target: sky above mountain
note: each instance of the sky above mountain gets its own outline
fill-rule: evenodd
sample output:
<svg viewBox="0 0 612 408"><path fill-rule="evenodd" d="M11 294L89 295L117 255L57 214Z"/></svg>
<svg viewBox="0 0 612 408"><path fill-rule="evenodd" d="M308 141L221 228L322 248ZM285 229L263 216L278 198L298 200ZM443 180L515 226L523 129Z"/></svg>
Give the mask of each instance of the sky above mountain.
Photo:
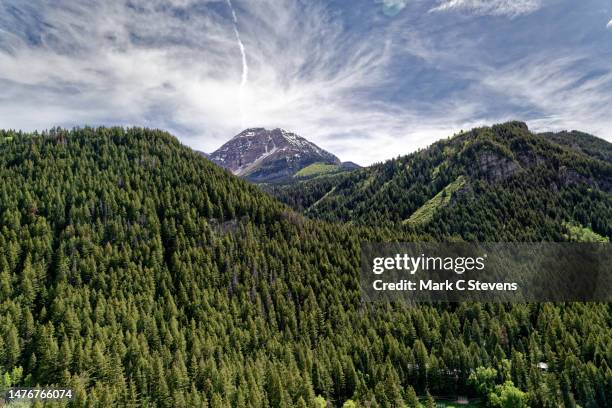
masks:
<svg viewBox="0 0 612 408"><path fill-rule="evenodd" d="M177 135L187 145L209 153L246 127L282 127L297 133L344 159L366 164L404 154L465 128L513 119L525 120L533 130L580 129L612 141L612 3L608 0L329 0L120 0L93 1L71 0L40 1L2 0L0 10L0 127L28 130L89 125L135 125L165 129Z"/></svg>

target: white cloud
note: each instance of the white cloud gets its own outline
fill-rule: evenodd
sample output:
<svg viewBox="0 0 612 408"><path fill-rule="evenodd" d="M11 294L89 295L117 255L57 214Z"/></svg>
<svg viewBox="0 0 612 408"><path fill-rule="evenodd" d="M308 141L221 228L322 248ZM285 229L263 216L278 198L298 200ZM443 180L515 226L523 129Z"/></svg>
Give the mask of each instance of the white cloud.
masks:
<svg viewBox="0 0 612 408"><path fill-rule="evenodd" d="M452 41L441 41L404 25L400 17L387 26L396 31L357 33L347 29L323 2L288 0L232 0L248 64L248 81L243 81L244 65L232 15L225 0L131 0L128 6L124 0L93 1L65 0L51 7L43 1L25 3L19 0L6 0L19 6L22 20L10 21L11 12L3 15L0 2L0 127L29 130L63 126L108 124L135 125L167 129L196 149L211 152L243 128L241 115L245 126L283 127L295 131L346 160L367 164L410 152L458 130L514 118L511 110L490 114L497 102L489 98L492 92L500 99L533 105L546 114L535 123L542 127L574 127L593 132L610 124L601 108L612 104L605 90L610 88L605 75L585 81L575 80L578 74L559 70L545 59L495 70L484 65L479 55L480 44L472 38L448 36ZM399 57L409 54L420 61L423 70L449 72L458 84L466 79L474 84L448 95L390 101L379 94L407 92L417 84ZM574 90L561 87L568 75ZM549 71L554 81L543 80Z"/></svg>
<svg viewBox="0 0 612 408"><path fill-rule="evenodd" d="M449 11L453 10L481 15L493 15L514 17L519 15L532 13L541 7L541 0L438 0L438 5L429 11Z"/></svg>
<svg viewBox="0 0 612 408"><path fill-rule="evenodd" d="M612 20L611 20L607 23L606 28L612 28Z"/></svg>
<svg viewBox="0 0 612 408"><path fill-rule="evenodd" d="M608 71L587 76L587 58L578 56L556 57L552 55L542 55L539 59L530 58L524 59L502 69L491 69L483 75L482 85L502 95L518 105L538 112L529 123L535 130L552 130L575 129L602 136L607 135L609 138L612 125L612 118L609 114L609 108L612 104L612 95L609 91L612 87L612 72Z"/></svg>
<svg viewBox="0 0 612 408"><path fill-rule="evenodd" d="M405 8L408 4L408 0L374 0L378 3L383 3L383 12L390 16L395 16Z"/></svg>
<svg viewBox="0 0 612 408"><path fill-rule="evenodd" d="M423 147L459 128L467 128L474 123L469 118L478 109L471 103L439 102L431 116L371 97L369 92L398 86L390 68L392 44L385 35L370 35L367 42L349 35L321 3L286 0L233 1L240 30L240 37L248 57L248 82L243 81L244 68L241 48L237 42L233 17L224 0L196 17L189 8L195 0L134 0L129 8L120 0L94 3L70 0L65 7L39 5L45 26L52 27L41 34L39 44L35 46L20 36L8 36L10 52L4 51L0 41L0 82L4 91L0 95L0 123L3 128L42 129L57 125L115 124L145 126L167 129L180 137L183 142L199 150L211 152L246 126L281 127L293 130L346 160L367 164ZM184 9L185 13L168 13L168 5Z"/></svg>
<svg viewBox="0 0 612 408"><path fill-rule="evenodd" d="M2 126L29 130L57 125L74 125L111 123L162 127L174 131L189 145L210 152L242 129L240 109L242 105L245 126L287 127L324 146L332 144L331 135L350 132L389 137L402 121L383 107L362 103L351 97L352 93L383 85L388 79L384 71L389 57L389 42L383 37L373 37L366 43L347 36L323 6L285 0L262 0L255 2L233 2L240 27L240 39L248 53L249 82L244 81L244 55L237 41L230 9L223 8L224 1L197 15L168 12L168 6L189 7L193 1L135 1L130 8L121 0L104 2L70 1L63 7L38 4L46 28L36 45L19 36L4 36L11 42L0 48L0 82L4 85L0 99L0 122ZM350 159L369 163L367 152L356 153L357 149L342 149Z"/></svg>
<svg viewBox="0 0 612 408"><path fill-rule="evenodd" d="M232 15L232 19L234 24L234 31L241 56L242 66L241 82L240 83L239 94L240 114L242 127L244 127L244 90L247 85L248 81L248 63L245 48L243 43L241 39L240 33L238 27L238 21L237 17L236 12L232 4L231 0L227 0L227 4L230 9Z"/></svg>

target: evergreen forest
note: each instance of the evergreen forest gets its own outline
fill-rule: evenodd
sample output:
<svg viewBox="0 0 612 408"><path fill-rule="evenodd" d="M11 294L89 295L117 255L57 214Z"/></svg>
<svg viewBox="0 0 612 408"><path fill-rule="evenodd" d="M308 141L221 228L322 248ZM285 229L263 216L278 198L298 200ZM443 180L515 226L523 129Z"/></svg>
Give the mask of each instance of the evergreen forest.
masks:
<svg viewBox="0 0 612 408"><path fill-rule="evenodd" d="M259 187L229 174L163 131L138 128L56 128L40 133L0 131L0 389L41 386L74 389L74 399L45 405L75 407L226 408L267 407L434 407L436 399L464 396L484 407L612 407L612 309L610 303L516 304L448 303L412 305L362 302L359 284L360 242L445 241L608 241L612 234L612 168L609 144L578 133L537 136L517 121L462 133L412 154L366 168L286 185Z"/></svg>

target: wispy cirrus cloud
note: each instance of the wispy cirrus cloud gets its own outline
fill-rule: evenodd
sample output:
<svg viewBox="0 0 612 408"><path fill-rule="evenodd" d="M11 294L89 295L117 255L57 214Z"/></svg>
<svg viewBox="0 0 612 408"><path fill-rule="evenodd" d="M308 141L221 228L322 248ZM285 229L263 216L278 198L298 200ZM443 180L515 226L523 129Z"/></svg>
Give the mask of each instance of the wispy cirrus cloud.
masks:
<svg viewBox="0 0 612 408"><path fill-rule="evenodd" d="M394 55L404 52L394 44L394 33L368 33L366 42L362 34L348 31L343 22L322 3L285 0L233 1L231 9L226 1L166 0L112 0L101 2L66 0L52 7L43 1L27 4L17 1L3 4L1 27L9 33L0 40L0 82L4 86L0 99L0 123L5 127L29 130L60 126L112 124L160 127L175 133L186 143L200 150L212 151L245 126L285 127L301 134L344 158L367 164L424 146L456 129L472 124L473 105L448 101L437 101L434 113L385 99L386 90L401 89L402 73L393 69Z"/></svg>
<svg viewBox="0 0 612 408"><path fill-rule="evenodd" d="M447 11L458 11L477 14L478 15L494 15L515 17L519 15L531 13L539 9L542 5L540 0L438 0L438 5L430 10L434 12Z"/></svg>
<svg viewBox="0 0 612 408"><path fill-rule="evenodd" d="M29 5L16 1L2 5L2 30L9 33L1 39L0 76L4 91L0 99L0 121L3 127L33 129L57 125L117 123L164 127L176 132L195 147L210 151L246 126L279 126L291 128L325 145L325 135L354 131L362 133L383 132L399 120L381 107L368 104L350 94L381 85L388 79L384 69L389 59L389 44L386 38L376 37L365 43L345 33L340 22L332 17L323 4L267 0L245 3L235 2L229 10L226 2L176 0L91 2L82 0L61 2L53 7L41 1Z"/></svg>
<svg viewBox="0 0 612 408"><path fill-rule="evenodd" d="M446 3L421 0L359 0L359 7L342 2L287 0L168 0L58 0L52 5L44 1L5 0L0 6L0 127L30 130L60 126L103 125L137 125L168 129L193 148L210 152L246 126L283 127L297 132L345 159L367 164L423 147L458 130L510 119L524 119L540 128L576 127L611 138L609 116L600 106L611 106L612 83L605 44L590 36L587 46L571 42L584 37L574 34L588 26L583 19L551 25L540 43L541 21L464 18L460 25L450 13L426 11ZM480 9L479 13L515 16L519 9L503 9L496 0L497 8ZM556 48L550 39L558 36L561 46ZM382 6L402 13L380 12Z"/></svg>
<svg viewBox="0 0 612 408"><path fill-rule="evenodd" d="M238 21L236 13L231 0L227 0L228 7L229 7L232 15L232 19L234 24L234 31L241 56L242 66L242 72L241 77L239 98L241 122L243 128L244 126L244 108L243 103L244 95L244 90L247 85L248 81L248 65L245 47L242 41L238 27Z"/></svg>
<svg viewBox="0 0 612 408"><path fill-rule="evenodd" d="M389 16L395 16L405 8L408 4L409 0L374 0L378 3L382 3L383 9L383 13Z"/></svg>
<svg viewBox="0 0 612 408"><path fill-rule="evenodd" d="M612 126L612 118L609 114L609 108L612 104L612 72L599 69L589 65L588 56L557 56L546 54L535 59L531 58L521 60L500 69L492 69L483 74L482 86L505 97L518 106L523 107L530 124L536 130L580 129L594 134L605 135Z"/></svg>

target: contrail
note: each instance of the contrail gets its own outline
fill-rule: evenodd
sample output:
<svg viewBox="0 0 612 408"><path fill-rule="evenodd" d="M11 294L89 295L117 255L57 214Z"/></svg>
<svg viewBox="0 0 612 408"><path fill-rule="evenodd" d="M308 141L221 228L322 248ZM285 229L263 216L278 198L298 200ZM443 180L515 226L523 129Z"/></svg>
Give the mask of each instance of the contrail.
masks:
<svg viewBox="0 0 612 408"><path fill-rule="evenodd" d="M234 31L236 38L240 51L242 59L242 73L240 87L240 111L241 117L242 127L244 127L244 110L243 103L244 89L247 84L248 80L248 66L245 48L243 43L241 39L240 33L238 29L238 23L237 16L232 4L231 0L227 0L228 7L230 8L232 14Z"/></svg>

